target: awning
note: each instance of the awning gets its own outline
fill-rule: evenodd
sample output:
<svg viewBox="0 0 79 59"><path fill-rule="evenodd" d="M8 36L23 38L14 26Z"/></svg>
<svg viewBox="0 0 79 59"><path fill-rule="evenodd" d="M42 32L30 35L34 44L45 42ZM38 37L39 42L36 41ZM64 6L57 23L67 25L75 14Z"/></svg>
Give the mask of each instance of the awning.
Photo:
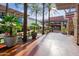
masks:
<svg viewBox="0 0 79 59"><path fill-rule="evenodd" d="M56 3L56 8L59 10L72 8L75 8L77 3Z"/></svg>

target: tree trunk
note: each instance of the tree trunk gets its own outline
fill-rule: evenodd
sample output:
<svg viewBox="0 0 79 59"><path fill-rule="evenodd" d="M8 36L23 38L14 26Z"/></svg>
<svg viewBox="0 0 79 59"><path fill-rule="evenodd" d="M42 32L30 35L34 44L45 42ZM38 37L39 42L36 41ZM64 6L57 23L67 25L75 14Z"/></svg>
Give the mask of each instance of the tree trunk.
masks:
<svg viewBox="0 0 79 59"><path fill-rule="evenodd" d="M37 9L36 11L36 25L37 23Z"/></svg>
<svg viewBox="0 0 79 59"><path fill-rule="evenodd" d="M10 31L10 37L12 37L12 24L11 22Z"/></svg>
<svg viewBox="0 0 79 59"><path fill-rule="evenodd" d="M43 25L42 34L44 34L44 12L45 6L44 8L45 4L44 2L43 5L43 18L42 23Z"/></svg>
<svg viewBox="0 0 79 59"><path fill-rule="evenodd" d="M8 3L6 3L6 7L5 14L6 16L8 12ZM10 25L10 37L12 37L12 27Z"/></svg>
<svg viewBox="0 0 79 59"><path fill-rule="evenodd" d="M8 3L6 3L6 8L5 12L6 14L4 15L7 15L8 11Z"/></svg>
<svg viewBox="0 0 79 59"><path fill-rule="evenodd" d="M50 8L49 10L49 14L48 19L49 17L49 23L48 21L49 25L48 23L49 27L49 32L50 30Z"/></svg>
<svg viewBox="0 0 79 59"><path fill-rule="evenodd" d="M27 42L27 3L24 3L24 18L23 29L23 41L24 43Z"/></svg>

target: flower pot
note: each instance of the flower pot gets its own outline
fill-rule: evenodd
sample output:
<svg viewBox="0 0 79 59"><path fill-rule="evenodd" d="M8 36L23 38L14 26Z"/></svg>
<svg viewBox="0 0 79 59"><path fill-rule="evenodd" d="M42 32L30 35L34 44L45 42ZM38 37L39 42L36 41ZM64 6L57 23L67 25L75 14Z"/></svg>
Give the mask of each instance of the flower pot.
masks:
<svg viewBox="0 0 79 59"><path fill-rule="evenodd" d="M32 34L32 40L35 40L37 36L37 33L36 32L32 32L31 36Z"/></svg>
<svg viewBox="0 0 79 59"><path fill-rule="evenodd" d="M5 36L4 38L4 42L7 47L11 47L15 45L16 43L16 37Z"/></svg>

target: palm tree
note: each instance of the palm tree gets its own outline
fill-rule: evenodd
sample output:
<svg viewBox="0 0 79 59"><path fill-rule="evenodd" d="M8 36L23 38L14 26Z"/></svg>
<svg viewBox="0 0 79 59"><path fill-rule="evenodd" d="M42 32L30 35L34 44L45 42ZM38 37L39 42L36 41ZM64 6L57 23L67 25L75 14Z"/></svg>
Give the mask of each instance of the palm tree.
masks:
<svg viewBox="0 0 79 59"><path fill-rule="evenodd" d="M34 3L29 5L31 8L31 13L34 13L36 16L36 25L37 23L37 15L40 14L41 9L40 4Z"/></svg>
<svg viewBox="0 0 79 59"><path fill-rule="evenodd" d="M48 19L49 23L48 21L49 29L50 31L50 14L53 7L54 9L55 5L51 3L49 3L47 4L48 10Z"/></svg>
<svg viewBox="0 0 79 59"><path fill-rule="evenodd" d="M27 7L28 7L27 3L24 3L24 18L23 29L23 35L24 33L23 38L23 42L27 42Z"/></svg>
<svg viewBox="0 0 79 59"><path fill-rule="evenodd" d="M45 9L44 11L45 7L45 3L41 4L43 5L43 20L42 21L43 25L42 34L44 34L44 13Z"/></svg>
<svg viewBox="0 0 79 59"><path fill-rule="evenodd" d="M23 5L24 7L24 16L23 29L23 42L26 43L27 41L27 10L28 6L27 3L22 4L20 3L16 3L15 6L18 7L19 5Z"/></svg>
<svg viewBox="0 0 79 59"><path fill-rule="evenodd" d="M50 3L47 5L48 9L48 14L49 12L48 16L48 20L49 22L48 23L50 28L50 12L52 8L52 4Z"/></svg>

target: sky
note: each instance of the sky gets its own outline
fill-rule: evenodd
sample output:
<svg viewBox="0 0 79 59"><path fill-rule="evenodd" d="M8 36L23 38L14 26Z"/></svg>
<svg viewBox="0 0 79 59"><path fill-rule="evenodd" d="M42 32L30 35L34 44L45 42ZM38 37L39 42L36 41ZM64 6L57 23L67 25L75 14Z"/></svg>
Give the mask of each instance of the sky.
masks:
<svg viewBox="0 0 79 59"><path fill-rule="evenodd" d="M66 15L65 14L64 10L57 10L55 13L52 9L51 12L50 17L62 16ZM11 8L17 10L21 12L23 12L23 5L19 5L19 7L15 6L15 3L9 3L9 8ZM35 19L35 15L34 14L32 15L31 13L27 13L31 16L28 16ZM41 21L42 21L42 16L39 16L38 14L38 20ZM48 13L45 14L45 18L47 21L48 17ZM4 3L3 5L5 5Z"/></svg>
<svg viewBox="0 0 79 59"><path fill-rule="evenodd" d="M21 5L20 7L16 7L15 4L11 3L10 2L9 7L19 11L22 12L23 12L23 6ZM51 9L51 16L50 14L51 17L56 16L63 16L65 14L63 10L59 11L56 11L58 12L54 14L54 13ZM29 13L30 14L29 18L30 17L35 19L35 15L33 15ZM42 16L39 16L38 14L38 20L42 20ZM48 14L46 14L45 17L46 20L48 18Z"/></svg>

